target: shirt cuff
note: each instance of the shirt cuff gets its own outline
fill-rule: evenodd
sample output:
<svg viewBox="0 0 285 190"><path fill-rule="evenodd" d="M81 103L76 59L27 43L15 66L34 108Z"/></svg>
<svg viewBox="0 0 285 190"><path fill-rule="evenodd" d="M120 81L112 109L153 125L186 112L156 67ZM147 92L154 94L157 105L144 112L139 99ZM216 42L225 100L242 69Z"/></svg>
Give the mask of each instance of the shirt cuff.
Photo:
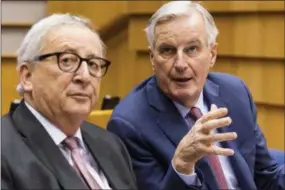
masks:
<svg viewBox="0 0 285 190"><path fill-rule="evenodd" d="M193 170L194 172L193 173L188 175L179 173L175 168L173 164L173 161L171 161L172 166L174 170L177 174L185 183L186 184L189 186L191 185L200 186L201 184L200 180L198 179L197 175L194 170L194 167Z"/></svg>

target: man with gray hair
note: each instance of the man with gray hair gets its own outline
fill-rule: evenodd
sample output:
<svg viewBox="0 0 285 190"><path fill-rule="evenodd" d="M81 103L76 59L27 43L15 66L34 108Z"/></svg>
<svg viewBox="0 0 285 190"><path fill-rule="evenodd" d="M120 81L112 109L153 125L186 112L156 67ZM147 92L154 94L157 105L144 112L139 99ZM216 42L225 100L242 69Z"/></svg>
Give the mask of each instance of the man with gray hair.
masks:
<svg viewBox="0 0 285 190"><path fill-rule="evenodd" d="M148 190L161 190L212 189L285 189L284 163L281 167L269 154L264 136L256 121L256 109L248 88L239 78L231 75L219 73L209 73L210 68L214 66L217 56L216 39L218 32L213 19L209 12L198 3L189 1L174 1L164 5L152 16L146 29L147 38L149 43L150 60L152 64L154 75L142 83L121 101L115 109L107 126L108 130L120 136L126 145L132 158L134 169L137 179L139 189Z"/></svg>
<svg viewBox="0 0 285 190"><path fill-rule="evenodd" d="M99 127L84 121L92 110L98 101L101 79L106 73L111 63L105 58L104 45L99 36L86 19L68 14L54 14L43 19L33 25L25 37L18 52L18 62L19 84L17 88L23 99L17 108L1 118L2 139L1 164L1 181L2 189L136 189L136 184L129 156L123 144L118 137Z"/></svg>

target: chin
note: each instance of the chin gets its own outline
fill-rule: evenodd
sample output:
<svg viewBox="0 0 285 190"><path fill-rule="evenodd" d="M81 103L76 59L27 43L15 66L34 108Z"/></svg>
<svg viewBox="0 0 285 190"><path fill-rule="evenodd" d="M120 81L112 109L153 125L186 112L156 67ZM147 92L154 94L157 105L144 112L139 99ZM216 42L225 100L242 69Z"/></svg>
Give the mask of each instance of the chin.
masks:
<svg viewBox="0 0 285 190"><path fill-rule="evenodd" d="M89 104L70 104L66 106L65 111L72 115L84 116L88 116L90 114L91 110L90 107L92 106Z"/></svg>
<svg viewBox="0 0 285 190"><path fill-rule="evenodd" d="M75 116L73 117L78 117L83 118L83 116L85 120L85 116L87 118L90 113L90 111L89 110L79 109L70 109L72 110L68 110L68 112L69 114Z"/></svg>
<svg viewBox="0 0 285 190"><path fill-rule="evenodd" d="M174 89L176 90L172 90L171 96L176 100L180 102L187 102L189 100L193 99L193 97L196 97L199 93L197 89Z"/></svg>

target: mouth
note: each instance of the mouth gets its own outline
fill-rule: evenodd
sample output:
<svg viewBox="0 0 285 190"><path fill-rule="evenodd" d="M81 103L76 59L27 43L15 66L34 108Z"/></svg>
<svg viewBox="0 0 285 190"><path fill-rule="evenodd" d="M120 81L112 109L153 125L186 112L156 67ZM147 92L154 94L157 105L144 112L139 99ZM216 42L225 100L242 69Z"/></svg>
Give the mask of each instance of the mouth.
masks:
<svg viewBox="0 0 285 190"><path fill-rule="evenodd" d="M71 93L73 94L69 94L69 96L74 98L81 99L89 99L90 96L88 94L82 93Z"/></svg>
<svg viewBox="0 0 285 190"><path fill-rule="evenodd" d="M172 78L172 80L176 83L186 83L193 79L192 77L178 77L176 78Z"/></svg>

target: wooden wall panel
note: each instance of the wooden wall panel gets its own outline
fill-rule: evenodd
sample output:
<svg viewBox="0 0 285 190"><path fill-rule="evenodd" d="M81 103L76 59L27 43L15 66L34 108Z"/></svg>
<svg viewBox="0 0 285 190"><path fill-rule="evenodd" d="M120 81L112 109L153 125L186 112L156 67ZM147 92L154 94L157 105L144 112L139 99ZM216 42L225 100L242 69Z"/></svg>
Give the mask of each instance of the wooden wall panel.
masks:
<svg viewBox="0 0 285 190"><path fill-rule="evenodd" d="M135 80L136 83L139 83L146 79L152 75L153 75L153 73L151 63L149 57L149 53L147 52L138 52L136 56L135 63L136 63L136 67L138 71Z"/></svg>
<svg viewBox="0 0 285 190"><path fill-rule="evenodd" d="M240 15L233 18L233 37L234 35L233 53L234 55L251 56L255 57L284 58L284 14L264 14L244 15ZM228 32L226 28L221 28L221 35ZM225 41L221 42L221 46L227 43L232 38L228 38L226 42Z"/></svg>
<svg viewBox="0 0 285 190"><path fill-rule="evenodd" d="M259 60L242 58L232 57L221 57L217 59L216 65L211 69L214 71L223 72L236 75L243 79L247 85L250 89L253 96L256 101L274 105L279 106L284 106L284 85L285 87L284 80L284 61L268 60Z"/></svg>
<svg viewBox="0 0 285 190"><path fill-rule="evenodd" d="M2 58L1 61L2 70L1 75L1 103L2 101L1 108L1 113L2 115L8 112L10 105L11 102L15 99L19 99L20 97L16 91L16 87L18 83L18 80L16 68L16 59L14 58Z"/></svg>
<svg viewBox="0 0 285 190"><path fill-rule="evenodd" d="M230 13L228 12L234 13L238 12L242 13L249 12L277 12L284 11L284 2L282 1L200 1L202 5L206 7L210 12L215 13L226 13L224 12ZM152 14L158 9L165 3L169 1L128 1L128 12L134 14L148 14L148 15Z"/></svg>
<svg viewBox="0 0 285 190"><path fill-rule="evenodd" d="M112 63L109 69L107 75L103 79L101 87L101 97L105 96L106 94L115 95L122 97L126 95L126 93L130 91L133 86L135 85L133 80L137 73L136 67L136 63L134 62L135 52L131 51L128 47L128 39L127 34L128 36L127 30L120 31L115 37L106 41L106 44L108 48L108 52L107 56L111 61ZM100 98L99 106L101 104L102 98Z"/></svg>
<svg viewBox="0 0 285 190"><path fill-rule="evenodd" d="M127 10L129 14L134 14L139 15L137 14L149 15L153 14L155 11L165 3L169 1L127 1Z"/></svg>
<svg viewBox="0 0 285 190"><path fill-rule="evenodd" d="M284 2L282 1L202 1L201 4L206 7L209 11L214 12L269 12L284 11Z"/></svg>
<svg viewBox="0 0 285 190"><path fill-rule="evenodd" d="M97 29L100 29L110 24L119 17L120 17L126 13L126 2L124 1L84 1L80 0L78 1L48 1L47 6L47 10L48 14L55 13L71 13L77 15L81 15L86 17L92 20L94 25Z"/></svg>
<svg viewBox="0 0 285 190"><path fill-rule="evenodd" d="M258 122L267 140L267 143L268 147L284 150L285 148L284 139L284 111L284 107L278 107L274 106L264 105L260 104L262 105L257 105L258 114L257 116Z"/></svg>
<svg viewBox="0 0 285 190"><path fill-rule="evenodd" d="M276 58L280 59L284 58L284 17L282 13L274 14L269 14L235 14L231 15L221 14L214 16L218 28L220 32L217 40L218 42L218 50L220 55L230 55L254 57ZM146 51L148 46L145 34L143 30L146 26L148 17L144 16L131 17L129 28L130 42L129 47L138 51Z"/></svg>

